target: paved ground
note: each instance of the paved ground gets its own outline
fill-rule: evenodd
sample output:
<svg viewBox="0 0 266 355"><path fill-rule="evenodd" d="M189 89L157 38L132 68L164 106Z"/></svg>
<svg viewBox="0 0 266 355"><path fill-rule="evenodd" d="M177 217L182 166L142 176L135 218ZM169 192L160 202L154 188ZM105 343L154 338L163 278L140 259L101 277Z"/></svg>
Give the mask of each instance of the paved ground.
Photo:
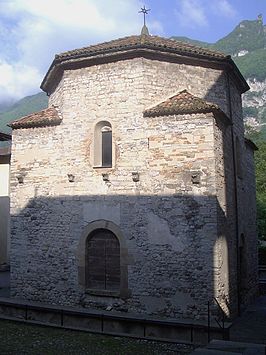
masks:
<svg viewBox="0 0 266 355"><path fill-rule="evenodd" d="M260 296L253 304L249 306L245 312L235 321L230 331L230 337L232 341L239 341L266 344L266 296Z"/></svg>

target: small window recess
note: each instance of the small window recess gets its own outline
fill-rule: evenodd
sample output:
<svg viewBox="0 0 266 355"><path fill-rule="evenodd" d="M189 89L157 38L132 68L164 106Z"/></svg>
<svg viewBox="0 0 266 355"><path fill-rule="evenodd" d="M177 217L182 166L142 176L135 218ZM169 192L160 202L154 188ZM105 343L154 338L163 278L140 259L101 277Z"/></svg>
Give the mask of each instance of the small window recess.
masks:
<svg viewBox="0 0 266 355"><path fill-rule="evenodd" d="M111 124L107 121L101 121L96 124L95 128L94 137L94 168L111 168L112 166L112 150L113 152L112 145L112 129Z"/></svg>

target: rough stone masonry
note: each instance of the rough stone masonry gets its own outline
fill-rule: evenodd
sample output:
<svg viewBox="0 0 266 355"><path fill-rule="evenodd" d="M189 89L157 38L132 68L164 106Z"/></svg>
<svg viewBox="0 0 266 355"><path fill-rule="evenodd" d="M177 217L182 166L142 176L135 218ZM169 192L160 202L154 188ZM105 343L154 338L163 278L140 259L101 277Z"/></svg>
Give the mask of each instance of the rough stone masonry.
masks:
<svg viewBox="0 0 266 355"><path fill-rule="evenodd" d="M11 177L11 291L13 297L60 305L69 305L130 312L163 317L200 319L206 317L207 301L216 298L228 316L235 317L240 306L248 304L257 291L257 260L255 190L253 155L254 145L244 137L241 96L249 87L229 56L220 53L155 36L142 35L129 37L64 53L56 56L41 86L49 96L49 108L13 122ZM103 136L104 128L111 133L111 164L107 167L101 164L101 152L106 149ZM106 231L116 238L119 248L118 255L106 252L109 244ZM110 284L114 274L120 276L118 289ZM97 239L104 235L106 239L103 255ZM94 287L95 283L105 280L104 286ZM99 264L92 262L98 254Z"/></svg>

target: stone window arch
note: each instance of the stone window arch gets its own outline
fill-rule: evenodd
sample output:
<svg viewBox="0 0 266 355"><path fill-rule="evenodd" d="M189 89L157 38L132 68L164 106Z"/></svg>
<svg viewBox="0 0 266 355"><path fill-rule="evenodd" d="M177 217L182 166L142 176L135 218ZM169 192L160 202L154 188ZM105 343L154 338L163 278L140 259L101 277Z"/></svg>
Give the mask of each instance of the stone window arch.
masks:
<svg viewBox="0 0 266 355"><path fill-rule="evenodd" d="M120 228L113 222L105 220L98 220L90 223L85 227L79 242L78 251L78 256L79 266L78 271L79 283L87 294L88 293L100 296L112 296L126 298L130 296L130 291L128 288L128 267L129 261L128 250L126 245L126 241ZM105 261L101 263L100 268L93 268L93 264L98 262L97 258L92 258L93 254L98 251L93 249L99 249L101 245L103 249L99 251L101 257L105 252L106 244L108 242L112 250L113 257L111 256L111 267L107 265L110 260L105 255ZM110 276L110 272L113 270L111 277Z"/></svg>
<svg viewBox="0 0 266 355"><path fill-rule="evenodd" d="M94 134L94 166L103 167L112 167L112 127L109 121L101 121L96 124Z"/></svg>

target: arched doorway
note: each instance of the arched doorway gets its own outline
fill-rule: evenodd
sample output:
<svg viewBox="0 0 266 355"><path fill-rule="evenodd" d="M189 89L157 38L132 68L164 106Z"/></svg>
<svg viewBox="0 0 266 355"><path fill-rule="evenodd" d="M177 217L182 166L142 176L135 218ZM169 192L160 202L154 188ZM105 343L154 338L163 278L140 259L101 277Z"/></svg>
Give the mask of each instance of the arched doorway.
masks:
<svg viewBox="0 0 266 355"><path fill-rule="evenodd" d="M96 220L88 224L84 229L80 238L77 251L78 263L78 278L79 284L84 289L85 293L100 296L112 296L125 298L129 297L131 293L128 287L128 265L134 262L132 257L129 258L127 244L123 234L119 226L110 221L104 220Z"/></svg>
<svg viewBox="0 0 266 355"><path fill-rule="evenodd" d="M88 235L86 242L86 270L85 274L86 280L86 288L91 289L111 291L120 291L120 244L118 238L109 229L102 229L97 229Z"/></svg>

